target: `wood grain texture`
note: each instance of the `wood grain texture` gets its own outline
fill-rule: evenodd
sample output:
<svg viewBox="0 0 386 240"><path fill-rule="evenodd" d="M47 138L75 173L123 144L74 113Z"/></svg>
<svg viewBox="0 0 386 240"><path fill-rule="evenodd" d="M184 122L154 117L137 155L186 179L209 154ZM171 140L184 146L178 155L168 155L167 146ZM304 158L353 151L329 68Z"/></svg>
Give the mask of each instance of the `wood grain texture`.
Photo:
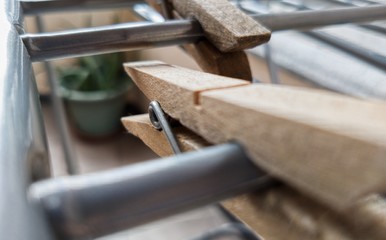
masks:
<svg viewBox="0 0 386 240"><path fill-rule="evenodd" d="M253 194L247 194L228 200L222 202L223 207L224 206L242 221L244 222L265 239L270 240L296 240L300 239L307 240L325 240L330 239L339 240L356 239L361 240L365 239L378 240L384 239L386 235L386 201L379 196L372 196L362 201L351 208L342 212L336 212L325 206L316 202L293 189L287 186L281 186L275 187ZM168 156L173 154L171 149L163 133L153 128L150 122L148 115L143 115L133 116L122 118L122 122L128 131L138 137L155 152L161 156ZM183 127L173 128L173 130L176 134L177 139L184 152L198 150L209 145L204 139Z"/></svg>
<svg viewBox="0 0 386 240"><path fill-rule="evenodd" d="M231 212L257 232L267 240L280 240L284 239L293 240L371 240L381 240L385 238L386 230L386 201L379 196L374 195L363 200L350 208L340 212L334 211L330 208L320 204L305 196L292 188L285 186L280 186L261 193L243 195L233 199L225 201L222 204Z"/></svg>
<svg viewBox="0 0 386 240"><path fill-rule="evenodd" d="M252 81L252 74L247 56L244 51L238 51L225 53L220 51L210 42L206 38L194 44L186 44L181 46L196 62L204 72L210 73L218 75ZM180 19L182 18L177 12L173 11L175 19Z"/></svg>
<svg viewBox="0 0 386 240"><path fill-rule="evenodd" d="M226 53L221 52L207 40L202 40L195 44L187 44L182 47L187 51L189 55L193 57L202 70L208 73L229 77L252 81L252 75L248 59L246 53L243 51L232 52Z"/></svg>
<svg viewBox="0 0 386 240"><path fill-rule="evenodd" d="M121 119L123 124L128 131L139 138L151 149L157 154L162 157L169 156L174 154L172 149L169 144L163 132L156 130L152 125L149 118L148 114L125 117ZM182 126L178 127L174 127L173 130L180 147L183 152L193 151L210 145L209 143L188 129Z"/></svg>
<svg viewBox="0 0 386 240"><path fill-rule="evenodd" d="M346 208L363 196L376 192L385 191L386 169L385 159L386 153L386 106L379 102L368 102L321 91L260 84L252 85L245 81L228 78L185 69L158 62L137 63L125 64L126 70L144 94L150 99L159 101L165 111L184 125L212 143L222 143L233 139L241 142L255 163L268 172L316 199L336 208Z"/></svg>
<svg viewBox="0 0 386 240"><path fill-rule="evenodd" d="M182 16L186 18L194 18L198 20L204 30L206 36L220 51L225 52L239 51L256 46L269 41L271 35L270 31L234 6L226 0L188 0L184 1L178 0L169 0L173 4L173 8Z"/></svg>
<svg viewBox="0 0 386 240"><path fill-rule="evenodd" d="M246 53L243 51L230 52L226 53L220 51L210 42L206 38L196 43L192 44L185 44L181 46L196 62L200 67L203 71L214 74L251 81L252 81L252 75L248 59ZM162 8L159 1L153 0L147 0L148 4L154 8L157 11L163 15L167 14L166 18L171 17L175 19L181 19L183 18L179 13L172 9L172 7L170 3L166 1L164 3L169 5L163 8Z"/></svg>

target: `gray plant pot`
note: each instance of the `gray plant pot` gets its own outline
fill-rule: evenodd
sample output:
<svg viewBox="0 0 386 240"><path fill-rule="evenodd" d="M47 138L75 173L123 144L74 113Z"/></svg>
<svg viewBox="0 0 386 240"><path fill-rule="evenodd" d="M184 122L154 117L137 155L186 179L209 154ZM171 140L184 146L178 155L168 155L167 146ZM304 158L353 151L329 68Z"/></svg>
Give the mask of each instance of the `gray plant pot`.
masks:
<svg viewBox="0 0 386 240"><path fill-rule="evenodd" d="M131 83L114 90L86 92L71 90L61 87L61 93L66 105L67 114L73 127L77 133L84 137L93 137L100 138L109 136L115 133L119 130L121 125L120 120L124 110L128 92L132 87Z"/></svg>

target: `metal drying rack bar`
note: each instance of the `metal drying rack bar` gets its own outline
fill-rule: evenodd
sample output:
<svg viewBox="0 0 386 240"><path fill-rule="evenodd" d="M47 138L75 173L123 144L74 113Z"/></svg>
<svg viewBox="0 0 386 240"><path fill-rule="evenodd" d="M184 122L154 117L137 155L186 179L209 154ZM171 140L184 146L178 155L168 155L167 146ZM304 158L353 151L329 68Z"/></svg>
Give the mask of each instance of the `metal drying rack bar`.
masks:
<svg viewBox="0 0 386 240"><path fill-rule="evenodd" d="M68 57L104 53L116 51L126 51L165 46L176 45L187 43L193 43L205 36L198 22L191 20L172 20L161 23L151 23L147 22L118 24L104 27L96 27L77 30L72 30L53 33L23 34L22 38L30 54L32 61L42 61ZM253 15L252 17L267 27L274 32L276 31L312 28L329 25L368 21L383 19L386 9L386 5L379 5L362 8L340 9L313 11L306 11L275 14Z"/></svg>
<svg viewBox="0 0 386 240"><path fill-rule="evenodd" d="M22 26L23 15L35 15L59 11L99 9L131 6L142 1L115 0L111 1L93 0L71 1L60 0L52 1L27 0L23 1L5 0L0 9L0 24L2 28L0 52L2 61L0 71L1 80L0 89L0 186L3 192L0 203L0 211L4 217L0 218L0 231L3 237L10 239L48 240L57 239L83 239L102 235L167 216L171 214L214 202L249 189L264 186L267 180L266 175L252 166L240 146L232 143L214 147L197 153L184 154L164 160L156 160L116 170L81 176L72 176L59 179L36 182L50 177L48 150L36 85L31 65L32 61L43 61L59 58L179 44L196 41L204 36L200 26L193 20L170 21L159 23L129 23L110 26L52 33L26 34ZM310 11L280 14L255 15L253 17L274 30L305 28L342 23L369 21L385 17L386 6L379 5L356 9L328 10L318 12ZM166 191L171 188L174 190L170 198L159 198L159 192ZM99 216L120 217L122 221L108 222L108 218ZM109 32L109 40L97 38L102 34ZM148 175L149 171L157 175L158 182ZM145 196L153 201L140 201L139 196ZM126 192L125 196L114 194L122 191ZM96 198L86 198L91 192ZM299 16L308 21L298 22ZM110 194L99 194L107 189ZM320 14L331 17L319 18ZM225 173L233 171L232 177ZM206 184L197 184L197 179ZM95 222L95 216L102 220ZM113 184L108 189L105 184ZM209 181L215 177L217 181ZM169 172L181 173L174 175ZM83 227L78 227L81 222Z"/></svg>

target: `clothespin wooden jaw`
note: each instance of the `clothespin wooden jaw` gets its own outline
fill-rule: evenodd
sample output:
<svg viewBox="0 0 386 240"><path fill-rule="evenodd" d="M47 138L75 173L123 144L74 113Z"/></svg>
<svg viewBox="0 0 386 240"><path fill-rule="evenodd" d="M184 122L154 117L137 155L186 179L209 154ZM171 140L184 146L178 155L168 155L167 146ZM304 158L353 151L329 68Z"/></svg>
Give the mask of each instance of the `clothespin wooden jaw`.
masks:
<svg viewBox="0 0 386 240"><path fill-rule="evenodd" d="M306 239L323 240L327 236L334 236L334 240L362 239L383 240L386 233L385 213L384 208L386 201L380 196L372 196L343 211L337 212L297 191L284 183L265 190L239 196L220 202L224 207L245 223L263 238L269 240L277 240L286 239L291 240ZM126 129L132 134L138 137L156 153L160 156L168 156L174 154L165 135L153 127L147 114L124 117L122 121ZM183 152L196 151L209 146L208 142L183 126L175 126L173 130Z"/></svg>
<svg viewBox="0 0 386 240"><path fill-rule="evenodd" d="M163 0L161 1L151 0L146 1L163 15L166 19L179 18L177 17L196 19L201 25L207 38L213 44L222 52L229 52L242 51L246 49L255 47L269 41L271 36L270 30L243 12L226 0Z"/></svg>
<svg viewBox="0 0 386 240"><path fill-rule="evenodd" d="M384 123L386 119L386 107L383 103L364 101L322 91L260 84L250 84L249 82L190 70L158 62L125 64L126 69L137 85L149 99L156 100L161 104L165 112L211 143L215 144L236 140L242 144L254 162L271 174L318 200L338 209L346 208L365 195L386 191L386 166L385 162L386 150L386 129Z"/></svg>
<svg viewBox="0 0 386 240"><path fill-rule="evenodd" d="M169 1L165 0L161 1L162 5L158 5L158 1L152 0L146 1L167 18L193 18L198 20L204 30L207 39L202 40L194 44L188 44L183 46L184 50L188 52L196 61L201 68L206 72L224 76L232 77L252 81L252 75L247 57L243 49L250 48L265 43L270 39L270 31L248 16L227 1L223 0L197 1L198 0L180 1Z"/></svg>
<svg viewBox="0 0 386 240"><path fill-rule="evenodd" d="M241 51L245 49L255 47L269 41L271 34L269 30L250 17L226 0L189 0L185 1L175 0L170 0L174 9L183 17L196 19L201 25L207 38L213 44L222 52L228 52Z"/></svg>

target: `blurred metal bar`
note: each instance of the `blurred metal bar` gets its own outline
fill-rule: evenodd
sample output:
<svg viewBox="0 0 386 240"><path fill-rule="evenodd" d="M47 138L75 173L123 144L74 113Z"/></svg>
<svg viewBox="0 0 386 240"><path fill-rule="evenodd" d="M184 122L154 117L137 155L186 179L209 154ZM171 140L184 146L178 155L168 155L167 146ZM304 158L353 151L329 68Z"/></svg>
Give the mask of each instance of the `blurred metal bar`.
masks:
<svg viewBox="0 0 386 240"><path fill-rule="evenodd" d="M155 23L156 22L165 22L165 18L158 12L150 6L148 4L142 3L144 4L137 4L132 7L132 9L143 21L147 21Z"/></svg>
<svg viewBox="0 0 386 240"><path fill-rule="evenodd" d="M385 34L386 36L386 29L385 27L369 24L361 24L357 26L359 26L365 28L369 30L371 30L375 32L382 33L380 34Z"/></svg>
<svg viewBox="0 0 386 240"><path fill-rule="evenodd" d="M361 24L358 26L365 28L379 33L384 34L386 35L386 29L385 27L369 24ZM335 4L340 4L346 6L358 6L358 5L352 2L337 0L327 0L330 2L337 3ZM370 1L366 1L362 0L368 4L380 4L375 2Z"/></svg>
<svg viewBox="0 0 386 240"><path fill-rule="evenodd" d="M344 6L361 6L352 1L342 0L325 0L328 2L335 3L333 4L338 4ZM379 2L375 2L363 0L361 0L362 3L369 4L379 4Z"/></svg>
<svg viewBox="0 0 386 240"><path fill-rule="evenodd" d="M347 41L342 40L324 32L319 32L313 31L311 32L304 32L302 33L313 38L324 42L331 45L358 58L380 68L381 69L386 71L386 57L384 56L360 47Z"/></svg>
<svg viewBox="0 0 386 240"><path fill-rule="evenodd" d="M386 19L386 5L374 5L367 7L351 7L335 9L317 10L304 11L272 14L259 15L255 15L252 17L273 31L287 30L292 29L306 29L315 28L323 26L341 24L362 22Z"/></svg>
<svg viewBox="0 0 386 240"><path fill-rule="evenodd" d="M56 12L73 11L79 11L104 9L118 8L127 7L137 3L143 3L143 0L24 0L20 1L23 11L25 15L34 15L48 13Z"/></svg>
<svg viewBox="0 0 386 240"><path fill-rule="evenodd" d="M359 27L383 34L386 34L386 28L372 24L358 24ZM282 4L287 5L291 7L293 7L299 10L316 10L311 8L310 8L303 4L298 4L300 3L289 0L285 0L280 2ZM342 2L338 0L327 0L330 2L339 4L345 6L358 6L351 3L351 4L347 2Z"/></svg>
<svg viewBox="0 0 386 240"><path fill-rule="evenodd" d="M280 80L278 72L278 67L274 62L272 59L272 50L269 43L265 45L265 57L267 65L270 78L272 84L280 84Z"/></svg>
<svg viewBox="0 0 386 240"><path fill-rule="evenodd" d="M168 158L145 162L113 170L88 175L58 178L37 183L30 188L31 197L42 206L59 239L69 239L73 240L90 239L159 219L174 214L212 203L252 189L257 190L272 184L272 179L256 167L248 158L241 147L234 142L205 149L195 152L187 153Z"/></svg>
<svg viewBox="0 0 386 240"><path fill-rule="evenodd" d="M0 224L1 239L11 239L50 240L52 235L38 208L28 201L27 192L30 183L40 179L50 177L50 164L40 106L36 85L33 75L32 67L26 50L18 33L22 31L22 14L19 2L15 0L4 0L0 6L0 24L1 28L0 41L0 146Z"/></svg>
<svg viewBox="0 0 386 240"><path fill-rule="evenodd" d="M72 57L128 50L137 50L149 48L176 45L194 42L203 37L203 32L198 22L187 20L181 20L177 21L170 21L162 23L151 23L147 22L119 24L102 27L97 27L53 33L29 34L22 36L23 41L28 49L31 56L32 61L39 61L55 59L67 57Z"/></svg>
<svg viewBox="0 0 386 240"><path fill-rule="evenodd" d="M351 43L345 40L337 38L330 34L320 31L302 32L306 35L335 47L356 57L373 65L378 67L383 70L386 70L386 57L377 53L361 47ZM299 10L302 9L311 9L307 7L307 6L290 1L282 1L281 3L295 8ZM371 25L357 25L366 29L370 29L382 33L386 33L386 29L377 26ZM335 0L328 0L331 1L337 1Z"/></svg>
<svg viewBox="0 0 386 240"><path fill-rule="evenodd" d="M180 20L176 21L169 21L162 23L133 23L119 24L110 26L90 28L52 33L36 34L25 34L22 38L31 56L32 61L41 61L60 58L80 56L127 50L136 50L154 47L173 45L177 45L194 42L204 36L204 34L197 21L191 20ZM359 7L314 11L305 11L288 13L257 15L253 15L252 17L274 31L294 29L312 28L329 25L386 19L386 5L379 5L368 7Z"/></svg>
<svg viewBox="0 0 386 240"><path fill-rule="evenodd" d="M62 100L59 96L58 83L55 72L53 68L49 62L44 62L44 67L46 71L49 85L50 89L50 96L51 98L55 121L58 129L65 161L66 166L68 174L73 175L77 173L78 169L75 157L75 152L71 143L70 137L70 133L66 116ZM45 32L44 24L40 16L35 16L35 20L38 32Z"/></svg>

